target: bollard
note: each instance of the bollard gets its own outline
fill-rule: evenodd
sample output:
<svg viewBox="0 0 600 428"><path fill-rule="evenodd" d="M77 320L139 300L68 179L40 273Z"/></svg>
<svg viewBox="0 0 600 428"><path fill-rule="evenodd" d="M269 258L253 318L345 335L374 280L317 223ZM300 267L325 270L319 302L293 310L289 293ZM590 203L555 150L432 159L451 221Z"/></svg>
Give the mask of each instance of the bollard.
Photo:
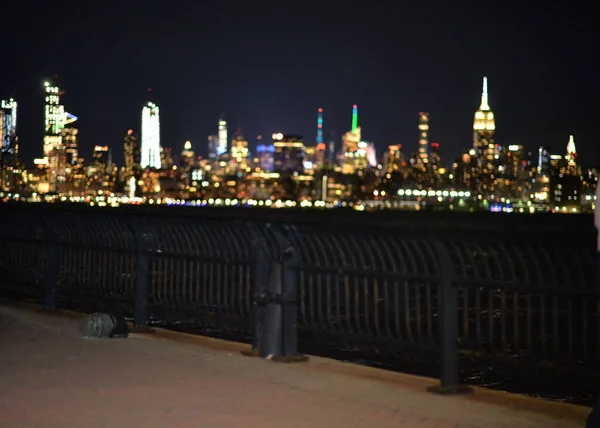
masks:
<svg viewBox="0 0 600 428"><path fill-rule="evenodd" d="M273 359L278 359L283 357L283 328L282 323L283 313L282 296L283 298L282 266L280 262L272 263L270 274L267 294L263 298L262 305L264 305L264 318L262 328L262 337L260 340L259 355L264 358Z"/></svg>
<svg viewBox="0 0 600 428"><path fill-rule="evenodd" d="M297 278L294 268L296 261L296 255L293 247L283 239L282 235L276 232L280 246L284 247L276 261L272 261L268 255L268 249L265 242L261 240L253 242L254 260L254 284L255 284L252 321L253 336L252 351L241 351L245 356L259 356L273 361L290 362L305 361L309 358L297 352L297 325L298 301Z"/></svg>
<svg viewBox="0 0 600 428"><path fill-rule="evenodd" d="M280 254L279 260L272 264L265 313L263 336L260 351L260 356L271 360L285 362L297 362L309 360L307 356L298 353L297 319L298 307L298 300L297 277L294 267L297 261L295 249L287 242ZM280 238L280 243L285 242Z"/></svg>
<svg viewBox="0 0 600 428"><path fill-rule="evenodd" d="M450 394L469 393L473 391L468 385L461 384L459 380L458 351L458 294L457 287L453 284L454 274L454 270L448 249L439 241L436 238L433 242L434 249L438 257L440 278L439 291L441 298L441 317L440 321L441 329L441 352L442 356L441 373L441 382L439 386L429 388L429 391L444 394Z"/></svg>

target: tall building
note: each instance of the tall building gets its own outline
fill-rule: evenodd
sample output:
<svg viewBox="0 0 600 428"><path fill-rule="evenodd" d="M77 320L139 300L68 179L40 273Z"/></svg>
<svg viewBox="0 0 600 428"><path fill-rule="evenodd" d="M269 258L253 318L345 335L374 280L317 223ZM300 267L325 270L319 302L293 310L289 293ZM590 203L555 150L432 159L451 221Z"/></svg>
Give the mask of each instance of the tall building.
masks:
<svg viewBox="0 0 600 428"><path fill-rule="evenodd" d="M341 165L343 174L353 174L355 170L354 160L359 149L359 144L362 140L362 135L361 128L358 124L358 117L357 104L353 105L352 118L352 127L350 131L346 132L342 138L342 160Z"/></svg>
<svg viewBox="0 0 600 428"><path fill-rule="evenodd" d="M61 136L65 123L66 117L66 113L63 105L60 104L60 96L62 93L57 86L55 86L49 82L44 83L46 93L45 102L45 118L44 141L44 156L47 157L50 152L56 147L60 147L62 140Z"/></svg>
<svg viewBox="0 0 600 428"><path fill-rule="evenodd" d="M518 178L520 172L523 168L523 163L525 159L526 154L523 145L510 145L506 154L506 176L512 179Z"/></svg>
<svg viewBox="0 0 600 428"><path fill-rule="evenodd" d="M109 168L111 164L111 159L110 150L108 146L101 146L95 145L93 152L93 162L97 172L100 174L106 174L109 172Z"/></svg>
<svg viewBox="0 0 600 428"><path fill-rule="evenodd" d="M331 167L334 163L335 157L335 140L331 139L327 147L327 161Z"/></svg>
<svg viewBox="0 0 600 428"><path fill-rule="evenodd" d="M188 189L194 180L193 176L197 179L201 179L201 177L199 178L197 173L195 174L193 173L193 169L196 163L195 160L195 155L192 144L189 140L184 143L184 147L180 155L179 162L179 166L180 180Z"/></svg>
<svg viewBox="0 0 600 428"><path fill-rule="evenodd" d="M573 135L570 135L569 138L566 151L567 151L566 158L568 165L572 167L576 165L577 153Z"/></svg>
<svg viewBox="0 0 600 428"><path fill-rule="evenodd" d="M474 132L474 147L477 157L490 163L494 159L495 139L495 119L490 107L488 97L488 90L487 77L483 77L483 87L480 107L476 112L474 118L473 130Z"/></svg>
<svg viewBox="0 0 600 428"><path fill-rule="evenodd" d="M78 148L78 129L74 127L65 127L62 132L63 146L64 144L67 159L66 161L68 165L73 166L78 162L79 155Z"/></svg>
<svg viewBox="0 0 600 428"><path fill-rule="evenodd" d="M189 140L184 143L184 148L181 154L180 160L182 165L186 165L195 163L194 162L194 158L195 154L192 148L192 144Z"/></svg>
<svg viewBox="0 0 600 428"><path fill-rule="evenodd" d="M353 106L352 121L352 125L351 129L352 131L356 131L358 127L358 107L355 103Z"/></svg>
<svg viewBox="0 0 600 428"><path fill-rule="evenodd" d="M440 169L441 165L440 146L438 142L432 142L430 145L430 162L434 171L435 172L439 167Z"/></svg>
<svg viewBox="0 0 600 428"><path fill-rule="evenodd" d="M172 148L166 147L161 147L160 151L161 167L163 169L167 169L167 170L172 168L175 162L172 150Z"/></svg>
<svg viewBox="0 0 600 428"><path fill-rule="evenodd" d="M550 186L551 200L554 206L563 209L576 210L580 207L582 182L581 179L581 168L577 161L577 153L573 135L570 134L566 149L566 155L563 157L559 155L551 155L551 162L553 165L553 169L550 180Z"/></svg>
<svg viewBox="0 0 600 428"><path fill-rule="evenodd" d="M274 158L274 168L275 172L303 172L303 165L305 154L305 148L302 136L290 135L286 135L279 133L273 134L273 145L275 149Z"/></svg>
<svg viewBox="0 0 600 428"><path fill-rule="evenodd" d="M419 122L418 127L419 131L418 154L418 160L423 164L427 164L429 161L428 147L429 143L428 141L429 121L429 113L425 112L419 112Z"/></svg>
<svg viewBox="0 0 600 428"><path fill-rule="evenodd" d="M274 167L274 157L275 147L272 145L258 145L256 149L257 153L259 168L264 171L269 172L273 171Z"/></svg>
<svg viewBox="0 0 600 428"><path fill-rule="evenodd" d="M2 100L0 112L0 129L1 147L3 152L7 152L15 155L16 123L17 125L17 102L12 98L8 100Z"/></svg>
<svg viewBox="0 0 600 428"><path fill-rule="evenodd" d="M152 168L161 169L161 164L160 128L159 107L152 102L148 102L142 109L142 133L141 156L141 160L140 164L142 168Z"/></svg>
<svg viewBox="0 0 600 428"><path fill-rule="evenodd" d="M540 146L538 152L538 167L537 171L538 175L546 176L550 176L551 165L550 158L551 154L549 148L545 146Z"/></svg>
<svg viewBox="0 0 600 428"><path fill-rule="evenodd" d="M235 135L232 141L231 146L231 159L239 166L243 168L247 168L247 159L249 154L248 145L248 141L244 137L240 130L238 130Z"/></svg>
<svg viewBox="0 0 600 428"><path fill-rule="evenodd" d="M215 161L216 160L218 156L217 151L218 153L218 139L217 135L209 135L208 138L208 157L211 161Z"/></svg>
<svg viewBox="0 0 600 428"><path fill-rule="evenodd" d="M65 127L77 121L77 117L65 111L64 107L60 102L60 96L64 94L56 85L48 81L44 83L46 96L45 99L45 119L44 142L43 150L44 156L43 163L47 165L47 187L41 189L52 192L57 191L60 184L66 182L66 175L68 171L68 159L64 137L68 136L68 142L72 145L73 137L73 132L69 130L65 132Z"/></svg>
<svg viewBox="0 0 600 428"><path fill-rule="evenodd" d="M318 147L318 145L323 143L323 109L319 107L318 111L317 124L317 131L316 144Z"/></svg>
<svg viewBox="0 0 600 428"><path fill-rule="evenodd" d="M375 144L371 142L367 142L366 152L366 156L368 164L371 167L376 167L378 163L376 149Z"/></svg>
<svg viewBox="0 0 600 428"><path fill-rule="evenodd" d="M218 130L217 155L219 156L225 154L227 151L227 122L222 119L219 121Z"/></svg>
<svg viewBox="0 0 600 428"><path fill-rule="evenodd" d="M134 129L129 129L126 134L124 138L124 159L125 175L125 179L128 180L132 177L135 177L138 171L140 164L140 152L139 148L138 139L133 130Z"/></svg>
<svg viewBox="0 0 600 428"><path fill-rule="evenodd" d="M550 183L553 168L550 148L546 146L540 146L538 150L538 157L537 174L535 178L534 195L534 202L544 204L548 202L551 194Z"/></svg>
<svg viewBox="0 0 600 428"><path fill-rule="evenodd" d="M400 144L388 146L388 151L384 155L383 170L386 174L390 174L395 173L401 171L402 167L403 157L401 151L400 152L401 146Z"/></svg>

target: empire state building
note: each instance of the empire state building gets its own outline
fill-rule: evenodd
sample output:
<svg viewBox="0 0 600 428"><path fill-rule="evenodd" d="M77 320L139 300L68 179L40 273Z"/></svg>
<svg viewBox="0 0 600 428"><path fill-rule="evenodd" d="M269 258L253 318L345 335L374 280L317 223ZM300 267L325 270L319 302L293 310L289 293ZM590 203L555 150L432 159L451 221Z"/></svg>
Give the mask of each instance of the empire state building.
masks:
<svg viewBox="0 0 600 428"><path fill-rule="evenodd" d="M490 108L488 98L488 92L487 77L483 77L483 88L480 107L475 113L473 126L474 136L474 148L477 155L478 161L482 166L491 168L493 163L495 152L495 120L494 115Z"/></svg>

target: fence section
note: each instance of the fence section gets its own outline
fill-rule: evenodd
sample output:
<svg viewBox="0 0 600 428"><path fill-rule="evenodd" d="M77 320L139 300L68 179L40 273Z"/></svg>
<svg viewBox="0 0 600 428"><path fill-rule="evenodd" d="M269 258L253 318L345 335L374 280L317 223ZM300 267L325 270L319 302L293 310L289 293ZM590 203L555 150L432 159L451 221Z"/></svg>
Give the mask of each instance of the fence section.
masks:
<svg viewBox="0 0 600 428"><path fill-rule="evenodd" d="M376 359L385 354L416 352L446 352L454 347L498 358L523 358L578 362L600 360L600 301L596 284L593 248L567 235L529 232L507 237L494 232L470 234L462 230L438 230L434 233L373 225L291 224L181 216L118 211L84 212L67 209L38 210L34 207L5 206L0 209L0 291L4 296L32 299L84 311L118 311L144 326L147 322L196 328L198 332L257 342L257 317L270 305L286 307L282 312L296 319L301 344L362 351ZM257 266L256 255L264 251L269 266ZM271 288L274 280L282 281L284 289ZM284 295L292 289L295 296Z"/></svg>

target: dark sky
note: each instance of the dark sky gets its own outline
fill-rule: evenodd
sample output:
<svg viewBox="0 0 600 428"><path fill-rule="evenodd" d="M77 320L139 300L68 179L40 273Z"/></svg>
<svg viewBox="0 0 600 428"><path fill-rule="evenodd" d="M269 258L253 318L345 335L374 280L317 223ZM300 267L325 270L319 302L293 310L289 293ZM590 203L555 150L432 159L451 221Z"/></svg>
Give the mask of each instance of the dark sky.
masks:
<svg viewBox="0 0 600 428"><path fill-rule="evenodd" d="M23 0L4 4L1 25L3 55L0 68L0 98L18 97L21 151L26 161L41 154L43 122L43 80L57 73L66 110L78 116L83 156L89 159L93 145L110 145L118 162L122 160L122 137L128 128L140 129L141 108L147 98L147 87L153 87L153 98L161 108L162 144L179 152L188 138L198 153L205 155L207 135L216 133L217 120L224 111L232 129L240 125L253 145L256 134L271 135L274 131L303 134L306 143L313 144L316 132L316 109L325 108L325 137L333 133L337 145L351 124L352 104L357 102L364 140L375 141L379 155L388 144L402 143L406 152L417 151L417 113L422 110L431 112L431 141L440 141L443 160L449 162L471 146L473 113L479 106L482 76L489 76L490 104L497 116L497 141L501 144L523 144L531 151L543 143L562 153L572 132L581 156L588 164L599 164L598 134L593 135L599 115L598 33L590 7L522 6L523 2L492 2L503 7L483 2L394 1L286 2L185 0L157 1L120 0L43 2Z"/></svg>

